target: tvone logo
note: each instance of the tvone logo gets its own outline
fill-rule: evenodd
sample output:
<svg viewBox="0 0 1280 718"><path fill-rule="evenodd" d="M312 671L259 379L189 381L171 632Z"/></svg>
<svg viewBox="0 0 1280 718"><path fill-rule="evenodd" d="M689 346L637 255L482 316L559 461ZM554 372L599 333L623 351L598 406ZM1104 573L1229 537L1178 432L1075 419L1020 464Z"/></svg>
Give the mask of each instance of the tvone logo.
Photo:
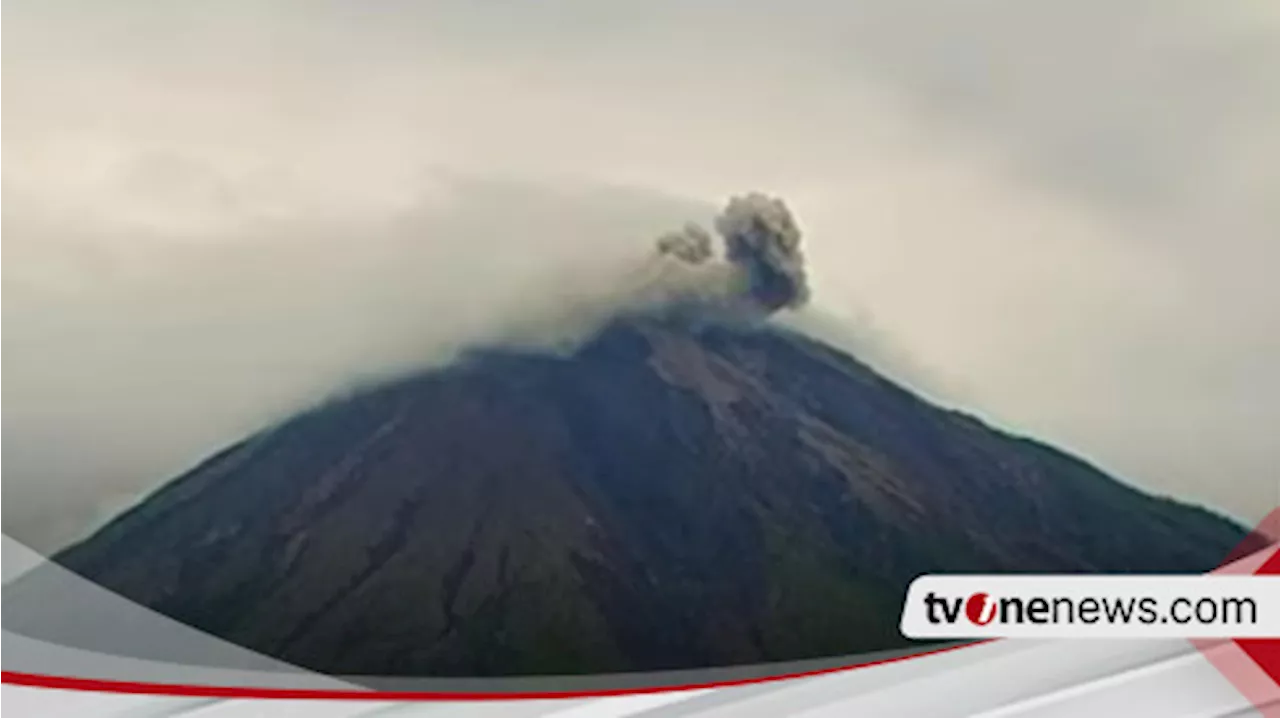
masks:
<svg viewBox="0 0 1280 718"><path fill-rule="evenodd" d="M999 614L1002 623L1006 621L1002 613L1003 607L1000 600L995 599L985 592L976 592L967 597L959 596L952 598L939 596L931 590L923 598L926 620L933 624L943 623L954 624L965 619L975 626L986 626L994 622ZM1006 598L1002 600L1006 602L1012 600Z"/></svg>
<svg viewBox="0 0 1280 718"><path fill-rule="evenodd" d="M965 602L965 612L968 619L976 625L984 626L990 623L995 617L998 603L986 593L980 592L971 595Z"/></svg>

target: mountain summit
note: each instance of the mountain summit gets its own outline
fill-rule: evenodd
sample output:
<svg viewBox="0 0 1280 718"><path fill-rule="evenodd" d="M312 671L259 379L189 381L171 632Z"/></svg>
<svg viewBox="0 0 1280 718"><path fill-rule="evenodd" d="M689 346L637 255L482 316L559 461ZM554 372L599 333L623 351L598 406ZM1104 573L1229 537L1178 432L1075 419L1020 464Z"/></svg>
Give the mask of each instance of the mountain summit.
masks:
<svg viewBox="0 0 1280 718"><path fill-rule="evenodd" d="M616 319L570 354L486 350L445 369L406 378L324 405L228 448L170 483L55 560L115 592L231 641L305 667L336 674L421 675L508 675L670 669L828 656L905 646L896 625L906 585L924 572L1198 572L1213 568L1243 536L1242 529L1202 509L1146 495L1045 444L995 431L974 418L926 403L843 353L808 338L762 324L706 322L666 313Z"/></svg>

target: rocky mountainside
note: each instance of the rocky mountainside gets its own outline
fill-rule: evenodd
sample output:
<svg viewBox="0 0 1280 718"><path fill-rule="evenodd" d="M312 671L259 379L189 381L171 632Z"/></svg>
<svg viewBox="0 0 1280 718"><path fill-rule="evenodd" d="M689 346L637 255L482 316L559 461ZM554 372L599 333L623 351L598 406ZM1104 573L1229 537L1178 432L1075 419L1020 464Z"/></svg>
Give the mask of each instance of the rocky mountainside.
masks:
<svg viewBox="0 0 1280 718"><path fill-rule="evenodd" d="M1188 572L1212 569L1245 532L1206 510L1143 494L1049 445L999 432L970 417L930 405L837 350L779 329L651 317L617 320L569 356L488 350L448 368L396 381L315 409L224 450L172 482L55 560L121 594L233 642L331 674L490 675L666 669L846 654L905 645L896 627L905 586L920 573L942 571Z"/></svg>

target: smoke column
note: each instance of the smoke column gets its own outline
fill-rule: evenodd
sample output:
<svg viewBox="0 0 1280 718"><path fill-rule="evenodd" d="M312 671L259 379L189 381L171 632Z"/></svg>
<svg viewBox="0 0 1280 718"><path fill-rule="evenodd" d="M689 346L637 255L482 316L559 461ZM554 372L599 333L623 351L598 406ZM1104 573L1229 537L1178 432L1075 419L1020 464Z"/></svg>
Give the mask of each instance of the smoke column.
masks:
<svg viewBox="0 0 1280 718"><path fill-rule="evenodd" d="M668 233L659 237L656 243L656 248L660 255L669 255L685 262L696 264L710 259L712 255L712 237L705 229L693 223L688 223L681 230Z"/></svg>
<svg viewBox="0 0 1280 718"><path fill-rule="evenodd" d="M807 302L809 294L800 246L801 233L791 213L781 200L757 193L731 198L723 212L715 219L715 227L724 243L723 258L713 258L711 233L692 222L680 230L663 235L655 242L658 258L672 263L659 268L658 276L645 288L661 301L687 301L715 303L750 312L768 314L783 308L798 308Z"/></svg>

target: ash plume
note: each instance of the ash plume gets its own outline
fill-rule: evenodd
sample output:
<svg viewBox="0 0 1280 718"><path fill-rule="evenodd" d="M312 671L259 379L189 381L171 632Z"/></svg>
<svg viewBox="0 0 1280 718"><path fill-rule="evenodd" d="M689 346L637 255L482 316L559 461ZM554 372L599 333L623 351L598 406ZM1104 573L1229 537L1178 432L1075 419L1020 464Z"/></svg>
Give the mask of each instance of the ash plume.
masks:
<svg viewBox="0 0 1280 718"><path fill-rule="evenodd" d="M714 257L711 232L691 222L681 229L660 236L654 243L659 261L657 275L645 283L651 300L713 303L751 312L769 314L782 308L798 308L807 302L809 293L800 245L801 233L790 211L781 200L757 192L731 198L713 225L725 245L722 257Z"/></svg>
<svg viewBox="0 0 1280 718"><path fill-rule="evenodd" d="M688 223L681 230L670 232L659 237L656 243L656 248L659 254L669 255L686 262L698 264L712 257L712 237L706 230L694 223Z"/></svg>
<svg viewBox="0 0 1280 718"><path fill-rule="evenodd" d="M726 209L716 221L716 228L726 241L727 260L746 273L751 298L770 311L801 306L807 302L808 294L803 258L799 250L801 233L790 212L781 200L757 193L731 199Z"/></svg>

